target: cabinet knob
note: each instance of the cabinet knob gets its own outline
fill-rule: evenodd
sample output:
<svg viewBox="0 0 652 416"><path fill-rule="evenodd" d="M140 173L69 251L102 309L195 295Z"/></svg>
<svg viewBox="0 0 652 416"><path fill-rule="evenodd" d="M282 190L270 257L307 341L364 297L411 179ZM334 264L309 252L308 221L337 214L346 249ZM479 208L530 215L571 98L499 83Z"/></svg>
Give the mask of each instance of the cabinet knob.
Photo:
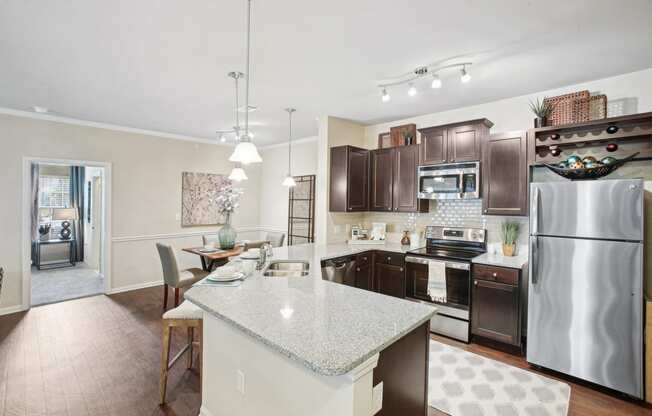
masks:
<svg viewBox="0 0 652 416"><path fill-rule="evenodd" d="M391 261L391 257L387 257L387 261Z"/></svg>
<svg viewBox="0 0 652 416"><path fill-rule="evenodd" d="M360 269L359 266L357 269L356 267L356 271L358 271L359 273Z"/></svg>
<svg viewBox="0 0 652 416"><path fill-rule="evenodd" d="M476 286L478 285L478 281L476 279L474 282L475 287Z"/></svg>
<svg viewBox="0 0 652 416"><path fill-rule="evenodd" d="M497 273L495 271L493 274L493 277L497 277Z"/></svg>
<svg viewBox="0 0 652 416"><path fill-rule="evenodd" d="M366 261L367 261L367 257L363 257L363 260Z"/></svg>
<svg viewBox="0 0 652 416"><path fill-rule="evenodd" d="M405 270L401 267L400 270L402 272Z"/></svg>

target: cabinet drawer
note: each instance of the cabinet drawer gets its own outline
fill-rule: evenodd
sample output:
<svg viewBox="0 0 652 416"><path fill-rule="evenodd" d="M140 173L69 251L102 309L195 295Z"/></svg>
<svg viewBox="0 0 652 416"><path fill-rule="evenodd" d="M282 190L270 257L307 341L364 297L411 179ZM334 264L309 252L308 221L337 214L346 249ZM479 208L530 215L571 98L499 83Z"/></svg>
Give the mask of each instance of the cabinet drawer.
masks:
<svg viewBox="0 0 652 416"><path fill-rule="evenodd" d="M371 260L372 252L365 252L358 254L356 257L356 263L358 267L365 266L369 264L371 264Z"/></svg>
<svg viewBox="0 0 652 416"><path fill-rule="evenodd" d="M405 255L391 252L377 251L375 255L375 262L378 263L399 266L404 266L404 256Z"/></svg>
<svg viewBox="0 0 652 416"><path fill-rule="evenodd" d="M515 269L499 267L485 265L473 264L473 278L498 282L513 285L518 285L519 281L519 270Z"/></svg>

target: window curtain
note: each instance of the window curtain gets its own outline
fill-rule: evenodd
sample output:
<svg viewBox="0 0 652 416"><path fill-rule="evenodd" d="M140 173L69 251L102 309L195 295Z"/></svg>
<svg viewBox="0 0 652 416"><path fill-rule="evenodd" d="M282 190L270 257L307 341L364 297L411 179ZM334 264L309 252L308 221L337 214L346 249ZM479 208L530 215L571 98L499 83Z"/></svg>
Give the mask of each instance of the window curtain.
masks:
<svg viewBox="0 0 652 416"><path fill-rule="evenodd" d="M84 204L84 186L85 168L82 166L72 166L70 172L70 195L71 203L70 208L73 208L77 210L77 219L72 221L74 232L74 237L76 241L76 249L73 257L75 262L82 262L84 259L84 222L85 215Z"/></svg>
<svg viewBox="0 0 652 416"><path fill-rule="evenodd" d="M32 162L31 167L31 238L32 244L31 257L33 262L35 259L35 243L39 238L38 228L39 226L39 183L40 169L38 164Z"/></svg>

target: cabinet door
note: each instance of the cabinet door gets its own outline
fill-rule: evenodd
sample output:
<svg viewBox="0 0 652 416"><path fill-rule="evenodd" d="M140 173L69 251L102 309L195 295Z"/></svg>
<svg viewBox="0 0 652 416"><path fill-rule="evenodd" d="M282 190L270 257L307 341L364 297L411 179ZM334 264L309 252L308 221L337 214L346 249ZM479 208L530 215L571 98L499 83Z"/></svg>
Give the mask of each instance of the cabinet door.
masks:
<svg viewBox="0 0 652 416"><path fill-rule="evenodd" d="M480 125L469 124L448 129L448 162L454 162L475 161L480 160L480 154L481 150L480 146L484 128Z"/></svg>
<svg viewBox="0 0 652 416"><path fill-rule="evenodd" d="M471 330L472 334L514 345L520 346L519 292L519 286L505 284L478 279L474 279L472 293L472 307Z"/></svg>
<svg viewBox="0 0 652 416"><path fill-rule="evenodd" d="M410 145L412 146L401 146L395 148L394 179L393 202L393 207L394 211L403 212L427 212L428 200L421 200L417 199L418 186L417 177L417 169L419 153L418 146Z"/></svg>
<svg viewBox="0 0 652 416"><path fill-rule="evenodd" d="M347 195L347 211L353 212L358 211L368 211L368 172L369 154L368 150L349 148L348 161L347 185L348 190Z"/></svg>
<svg viewBox="0 0 652 416"><path fill-rule="evenodd" d="M374 273L374 290L380 293L387 295L401 298L405 298L405 276L404 267L380 263L376 263Z"/></svg>
<svg viewBox="0 0 652 416"><path fill-rule="evenodd" d="M379 149L371 151L371 175L370 200L369 209L372 211L393 211L393 167L395 154L393 148L388 149Z"/></svg>
<svg viewBox="0 0 652 416"><path fill-rule="evenodd" d="M372 273L371 264L363 265L356 268L355 283L355 287L362 289L368 290L372 290L373 286L372 279Z"/></svg>
<svg viewBox="0 0 652 416"><path fill-rule="evenodd" d="M489 215L527 215L527 169L526 136L525 132L518 131L502 134L489 136L483 143L483 173L482 178L483 212Z"/></svg>
<svg viewBox="0 0 652 416"><path fill-rule="evenodd" d="M442 163L447 162L448 146L447 133L448 133L446 129L433 129L426 132L422 132L421 136L420 153L420 165L426 165Z"/></svg>

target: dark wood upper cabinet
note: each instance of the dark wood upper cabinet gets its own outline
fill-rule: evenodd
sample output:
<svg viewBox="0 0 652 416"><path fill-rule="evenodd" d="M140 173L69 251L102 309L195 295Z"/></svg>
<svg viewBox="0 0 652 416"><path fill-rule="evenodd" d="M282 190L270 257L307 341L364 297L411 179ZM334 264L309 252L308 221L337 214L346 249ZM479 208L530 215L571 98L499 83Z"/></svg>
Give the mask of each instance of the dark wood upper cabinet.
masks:
<svg viewBox="0 0 652 416"><path fill-rule="evenodd" d="M417 170L419 155L419 147L414 145L409 146L401 146L395 148L394 171L393 210L399 212L427 212L429 208L429 201L417 198L418 187L417 176Z"/></svg>
<svg viewBox="0 0 652 416"><path fill-rule="evenodd" d="M478 119L464 122L450 124L420 129L421 137L420 165L424 165L444 163L474 161L481 159L481 144L485 138L489 135L489 130L494 123L486 119Z"/></svg>
<svg viewBox="0 0 652 416"><path fill-rule="evenodd" d="M394 169L395 148L389 148L387 149L378 149L370 151L370 187L369 210L374 211L393 211Z"/></svg>
<svg viewBox="0 0 652 416"><path fill-rule="evenodd" d="M329 210L332 212L360 212L368 210L369 194L369 151L365 149L349 146L340 146L331 148L330 155L330 179Z"/></svg>
<svg viewBox="0 0 652 416"><path fill-rule="evenodd" d="M447 132L446 128L440 129L438 128L420 129L421 134L420 157L420 164L425 165L443 163L447 161L448 153L447 146L448 142L447 137Z"/></svg>
<svg viewBox="0 0 652 416"><path fill-rule="evenodd" d="M483 213L487 215L527 215L527 143L525 131L516 131L502 134L492 135L483 141L482 178Z"/></svg>

